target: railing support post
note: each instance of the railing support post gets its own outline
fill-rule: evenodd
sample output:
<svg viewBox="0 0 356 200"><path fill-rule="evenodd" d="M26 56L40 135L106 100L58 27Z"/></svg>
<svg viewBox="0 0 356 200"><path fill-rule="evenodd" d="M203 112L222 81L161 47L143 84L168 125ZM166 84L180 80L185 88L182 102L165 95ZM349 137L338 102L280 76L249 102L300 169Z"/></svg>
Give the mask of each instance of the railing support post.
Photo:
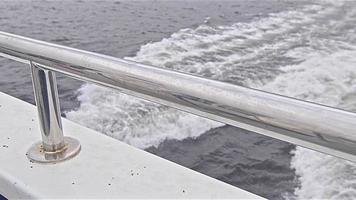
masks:
<svg viewBox="0 0 356 200"><path fill-rule="evenodd" d="M42 141L34 144L27 153L28 158L33 161L43 163L53 163L65 160L71 158L80 152L80 143L75 138L65 137L63 135L59 103L56 79L54 72L41 68L41 66L35 63L31 62L31 72L36 104L37 106L40 126L40 130L42 135Z"/></svg>

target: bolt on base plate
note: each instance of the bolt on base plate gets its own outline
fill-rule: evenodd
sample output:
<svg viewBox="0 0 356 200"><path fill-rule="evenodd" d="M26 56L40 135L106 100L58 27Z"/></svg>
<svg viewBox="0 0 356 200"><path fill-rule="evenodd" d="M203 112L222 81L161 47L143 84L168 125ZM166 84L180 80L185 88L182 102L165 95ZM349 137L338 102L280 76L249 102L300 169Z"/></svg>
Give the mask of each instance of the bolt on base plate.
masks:
<svg viewBox="0 0 356 200"><path fill-rule="evenodd" d="M64 137L64 141L65 145L61 150L54 152L52 152L44 151L41 141L36 143L35 144L31 146L26 155L31 161L41 163L55 163L70 159L71 158L75 156L80 152L81 146L78 140L75 139L70 137Z"/></svg>

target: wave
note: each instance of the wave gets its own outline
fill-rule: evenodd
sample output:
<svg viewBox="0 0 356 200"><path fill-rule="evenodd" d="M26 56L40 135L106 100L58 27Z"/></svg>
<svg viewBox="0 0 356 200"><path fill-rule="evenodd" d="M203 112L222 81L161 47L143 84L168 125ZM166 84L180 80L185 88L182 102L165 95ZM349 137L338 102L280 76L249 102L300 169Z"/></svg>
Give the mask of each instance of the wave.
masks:
<svg viewBox="0 0 356 200"><path fill-rule="evenodd" d="M68 118L79 123L132 145L141 148L146 148L152 146L156 146L166 139L183 139L187 137L195 137L212 128L220 125L220 123L204 119L197 116L133 97L105 88L88 84L79 89L80 94L78 98L81 103L79 110L73 111L66 114Z"/></svg>
<svg viewBox="0 0 356 200"><path fill-rule="evenodd" d="M258 88L272 92L356 111L356 31L354 26L356 18L354 2L339 2L335 3L324 1L293 10L270 14L263 18L257 18L247 23L238 23L228 26L212 26L204 24L194 29L184 29L177 32L159 42L149 43L142 47L135 57L125 58L132 60L156 66L195 74L235 84ZM183 139L189 137L197 137L211 128L221 126L221 123L216 122L139 99L91 84L87 84L80 89L79 101L82 103L78 109L67 113L67 118L140 148L146 148L152 145L156 146L166 139ZM350 198L356 196L355 177L355 166L348 162L299 147L293 153L292 167L296 170L300 187L296 189L295 194L298 198Z"/></svg>
<svg viewBox="0 0 356 200"><path fill-rule="evenodd" d="M318 28L311 31L314 33L309 35L309 48L298 48L288 52L289 55L303 60L300 64L290 65L281 68L282 73L273 80L264 85L256 83L255 87L268 91L340 108L356 112L356 29L352 24L356 23L356 9L355 4L342 4L338 9L344 12L341 16L336 14L333 18L322 24L315 24ZM356 199L356 164L348 161L320 153L301 147L297 147L293 154L291 165L296 171L300 187L296 188L295 193L295 197L299 199Z"/></svg>
<svg viewBox="0 0 356 200"><path fill-rule="evenodd" d="M195 29L184 29L159 42L146 44L140 50L135 57L125 58L160 67L172 69L243 85L249 80L259 80L271 78L279 70L276 63L269 63L275 59L284 59L277 54L295 44L284 42L288 33L295 31L301 26L312 22L311 18L316 17L318 12L330 12L315 4L300 11L289 11L273 14L267 18L257 19L249 23L237 23L230 26L223 26L213 27L204 24ZM91 84L87 84L80 89L78 98L81 104L77 110L66 113L67 118L140 148L145 148L153 145L157 145L165 139L182 139L188 137L196 137L214 127L222 126L222 124L173 109L123 94ZM290 59L283 62L290 63Z"/></svg>
<svg viewBox="0 0 356 200"><path fill-rule="evenodd" d="M288 66L283 69L285 73L281 76L279 76L273 81L261 87L264 90L276 92L281 94L324 104L342 108L347 110L356 111L356 48L355 50L341 51L326 55L315 55L297 66ZM301 147L297 147L293 154L291 165L296 171L300 185L295 191L295 195L300 199L356 199L356 164L347 161L320 153Z"/></svg>

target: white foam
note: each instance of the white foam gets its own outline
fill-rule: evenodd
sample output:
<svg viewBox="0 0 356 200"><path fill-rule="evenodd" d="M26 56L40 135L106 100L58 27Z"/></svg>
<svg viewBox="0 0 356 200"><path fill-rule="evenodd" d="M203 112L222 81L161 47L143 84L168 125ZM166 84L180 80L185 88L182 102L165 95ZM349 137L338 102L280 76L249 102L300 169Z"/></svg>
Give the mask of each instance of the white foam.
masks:
<svg viewBox="0 0 356 200"><path fill-rule="evenodd" d="M343 14L344 18L337 21L330 20L328 24L314 32L315 36L310 38L310 44L307 48L303 47L291 50L287 54L303 62L293 65L288 65L281 69L283 73L282 74L266 84L254 83L254 86L264 90L332 106L342 108L347 110L356 111L356 38L354 26L348 27L350 25L356 22L355 8L352 8ZM356 199L356 164L300 147L297 147L293 154L293 158L291 164L296 171L300 187L295 190L295 194L298 199ZM331 35L318 36L324 32Z"/></svg>
<svg viewBox="0 0 356 200"><path fill-rule="evenodd" d="M144 45L135 57L129 59L158 66L201 75L220 80L259 88L273 92L356 111L356 52L355 9L342 2L331 4L327 2L291 11L271 14L267 18L257 19L248 23L237 23L230 26L224 26L214 27L204 24L195 29L184 29L159 42ZM111 90L92 85L85 85L80 91L79 99L82 104L78 110L67 113L68 118L87 126L141 148L156 145L168 138L183 139L187 137L195 137L214 127L222 124L172 109L118 93ZM298 147L294 153L292 165L299 177L300 188L296 189L295 194L299 199L310 198L340 198L355 197L355 166L345 161Z"/></svg>
<svg viewBox="0 0 356 200"><path fill-rule="evenodd" d="M263 55L267 50L279 48L278 46L284 46L283 42L271 43L265 38L277 38L282 34L294 29L296 24L300 26L310 23L316 15L315 11L327 13L331 11L318 6L305 7L300 11L288 11L271 15L267 18L257 19L250 23L239 23L229 26L211 27L207 25L202 25L195 29L184 29L161 41L142 46L136 56L128 59L151 64L156 66L175 69L181 71L198 74L217 79L243 84L242 79L258 77L259 74L248 76L253 73L254 66L258 66L258 63L252 63L247 69L243 66L239 69L235 66L240 63L247 63L256 60L256 57ZM81 104L78 110L67 113L67 118L138 147L143 148L158 144L165 139L183 139L189 137L195 137L214 127L221 126L222 124L169 108L161 106L107 89L92 85L85 85L80 90L79 100ZM261 67L256 69L257 73L260 69L261 74L269 72ZM293 18L293 23L288 21ZM236 69L240 73L234 73Z"/></svg>
<svg viewBox="0 0 356 200"><path fill-rule="evenodd" d="M302 99L351 110L356 111L356 50L338 51L334 53L326 55L320 54L315 54L300 64L293 66L289 66L282 69L285 73L277 78L273 81L261 87L262 89L273 92ZM299 177L300 187L296 189L295 194L301 199L319 198L336 199L351 199L356 198L356 165L347 161L306 149L301 147L297 147L291 164Z"/></svg>
<svg viewBox="0 0 356 200"><path fill-rule="evenodd" d="M174 109L159 105L123 94L109 89L93 85L87 84L80 89L80 94L79 99L81 103L79 110L67 113L67 117L72 120L130 144L140 148L146 148L150 146L155 146L164 140L169 138L174 139L183 139L187 137L195 137L212 128L221 125L219 123L201 118L194 115L175 110Z"/></svg>

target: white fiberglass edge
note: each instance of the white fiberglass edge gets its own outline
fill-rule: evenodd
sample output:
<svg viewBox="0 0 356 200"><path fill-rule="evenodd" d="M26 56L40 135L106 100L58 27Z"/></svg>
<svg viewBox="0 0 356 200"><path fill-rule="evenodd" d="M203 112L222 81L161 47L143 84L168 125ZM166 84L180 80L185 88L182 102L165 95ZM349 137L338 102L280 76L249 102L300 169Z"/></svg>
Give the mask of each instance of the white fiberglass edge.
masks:
<svg viewBox="0 0 356 200"><path fill-rule="evenodd" d="M25 154L29 147L35 142L40 140L36 107L0 92L0 194L10 199L27 198L117 198L219 198L260 199L261 197L206 176L128 145L92 130L63 119L64 134L78 139L82 145L82 149L78 156L65 162L54 164L38 164L29 162Z"/></svg>

